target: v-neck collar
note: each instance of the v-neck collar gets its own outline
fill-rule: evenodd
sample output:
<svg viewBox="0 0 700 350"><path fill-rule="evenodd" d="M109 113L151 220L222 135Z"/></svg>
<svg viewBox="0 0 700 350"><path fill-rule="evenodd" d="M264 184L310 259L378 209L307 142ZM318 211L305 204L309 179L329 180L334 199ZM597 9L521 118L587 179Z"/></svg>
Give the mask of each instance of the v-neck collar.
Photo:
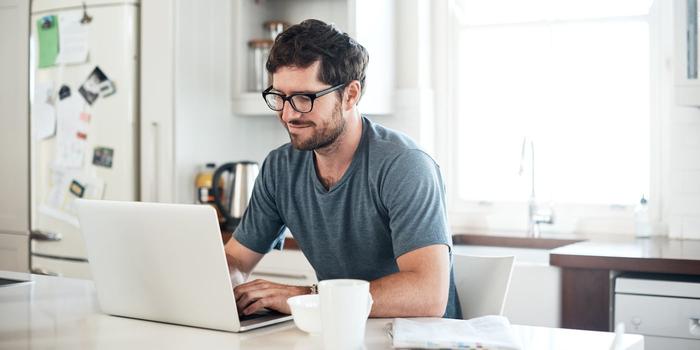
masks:
<svg viewBox="0 0 700 350"><path fill-rule="evenodd" d="M327 190L321 181L316 170L314 151L310 151L308 159L308 163L310 174L312 174L314 185L317 192L321 194L330 194L343 185L351 176L357 166L358 160L365 147L366 137L368 127L366 118L363 115L362 120L362 129L361 138L357 148L356 149L350 165L339 181Z"/></svg>

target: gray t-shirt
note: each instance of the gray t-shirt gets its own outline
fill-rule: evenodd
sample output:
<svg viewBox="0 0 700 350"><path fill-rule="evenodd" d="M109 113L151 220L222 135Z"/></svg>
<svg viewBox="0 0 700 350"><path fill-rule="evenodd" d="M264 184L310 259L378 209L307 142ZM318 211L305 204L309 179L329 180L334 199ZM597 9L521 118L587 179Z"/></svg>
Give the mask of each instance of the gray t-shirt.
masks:
<svg viewBox="0 0 700 350"><path fill-rule="evenodd" d="M315 270L319 280L339 278L353 278L371 281L400 271L395 259L408 252L430 245L439 244L452 245L446 214L444 186L438 165L408 137L363 118L363 129L360 143L350 166L340 180L327 191L316 175L313 151L298 151L288 143L271 152L264 161L254 187L251 201L235 233L236 239L246 247L259 253L268 253L279 239L286 226ZM452 269L450 275L449 301L444 317L461 318Z"/></svg>

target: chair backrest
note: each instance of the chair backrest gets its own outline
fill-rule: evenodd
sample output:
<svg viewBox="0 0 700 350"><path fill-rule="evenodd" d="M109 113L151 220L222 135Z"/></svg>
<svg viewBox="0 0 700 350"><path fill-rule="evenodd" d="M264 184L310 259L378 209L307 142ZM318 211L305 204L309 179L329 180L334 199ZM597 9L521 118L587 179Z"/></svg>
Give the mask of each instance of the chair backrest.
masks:
<svg viewBox="0 0 700 350"><path fill-rule="evenodd" d="M484 256L473 256L453 254L453 262L456 288L462 311L462 318L467 319L488 315L501 315L503 310L509 286L515 257L511 256L500 256L496 257Z"/></svg>

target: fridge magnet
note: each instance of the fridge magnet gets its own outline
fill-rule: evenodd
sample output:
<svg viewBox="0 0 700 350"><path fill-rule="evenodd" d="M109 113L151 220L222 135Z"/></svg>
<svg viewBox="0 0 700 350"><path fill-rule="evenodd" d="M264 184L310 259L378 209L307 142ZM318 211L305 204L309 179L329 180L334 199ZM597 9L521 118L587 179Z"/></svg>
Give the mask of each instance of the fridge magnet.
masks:
<svg viewBox="0 0 700 350"><path fill-rule="evenodd" d="M59 90L59 99L62 100L68 97L70 97L71 93L70 88L66 85L62 85Z"/></svg>
<svg viewBox="0 0 700 350"><path fill-rule="evenodd" d="M85 187L75 180L72 180L69 189L72 194L80 198L82 198L84 194L85 190Z"/></svg>
<svg viewBox="0 0 700 350"><path fill-rule="evenodd" d="M114 151L112 148L102 147L97 147L94 149L93 160L93 164L99 166L110 168L112 167L112 164Z"/></svg>
<svg viewBox="0 0 700 350"><path fill-rule="evenodd" d="M79 89L80 93L90 105L100 96L105 97L115 93L116 90L113 84L102 70L97 65Z"/></svg>
<svg viewBox="0 0 700 350"><path fill-rule="evenodd" d="M100 87L100 96L104 98L114 94L116 90L114 83L110 80L106 80Z"/></svg>

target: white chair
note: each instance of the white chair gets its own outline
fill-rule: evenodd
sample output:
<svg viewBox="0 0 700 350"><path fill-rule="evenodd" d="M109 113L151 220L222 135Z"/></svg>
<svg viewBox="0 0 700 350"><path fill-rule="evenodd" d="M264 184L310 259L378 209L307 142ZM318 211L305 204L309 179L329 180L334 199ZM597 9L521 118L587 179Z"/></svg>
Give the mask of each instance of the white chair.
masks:
<svg viewBox="0 0 700 350"><path fill-rule="evenodd" d="M460 302L463 320L488 315L501 315L503 310L509 286L515 257L511 256L488 257L484 256L473 256L454 254L453 259L454 276L457 293Z"/></svg>

